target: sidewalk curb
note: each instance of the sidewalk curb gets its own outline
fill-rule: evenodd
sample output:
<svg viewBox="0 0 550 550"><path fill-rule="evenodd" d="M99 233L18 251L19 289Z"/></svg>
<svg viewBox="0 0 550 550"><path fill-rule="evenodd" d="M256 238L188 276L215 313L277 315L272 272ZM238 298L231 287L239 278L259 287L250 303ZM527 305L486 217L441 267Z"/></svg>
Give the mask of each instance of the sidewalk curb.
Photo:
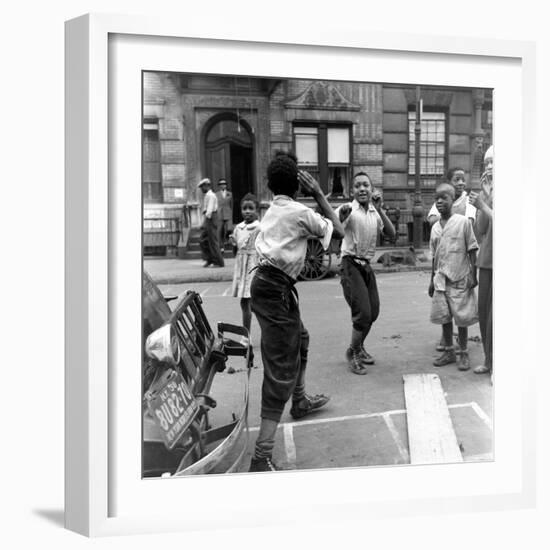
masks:
<svg viewBox="0 0 550 550"><path fill-rule="evenodd" d="M191 274L188 276L170 276L166 277L160 276L156 277L152 277L156 284L182 284L193 283L216 282L231 282L233 277L233 272L225 273L207 273L199 275ZM387 273L414 272L431 272L431 265L408 266L398 265L388 267L378 266L372 264L373 270L376 274ZM333 276L338 276L337 272L334 272ZM330 276L325 277L330 279Z"/></svg>

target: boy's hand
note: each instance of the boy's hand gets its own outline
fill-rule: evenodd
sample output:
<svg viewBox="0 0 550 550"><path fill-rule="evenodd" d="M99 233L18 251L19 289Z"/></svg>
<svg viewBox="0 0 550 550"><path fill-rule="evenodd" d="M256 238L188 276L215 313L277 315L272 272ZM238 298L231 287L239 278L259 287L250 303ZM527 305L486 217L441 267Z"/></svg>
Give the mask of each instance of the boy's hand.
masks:
<svg viewBox="0 0 550 550"><path fill-rule="evenodd" d="M433 280L431 280L430 283L428 291L429 297L432 298L434 294L435 289Z"/></svg>
<svg viewBox="0 0 550 550"><path fill-rule="evenodd" d="M475 288L478 284L476 271L477 270L473 269L470 274L469 287L471 289Z"/></svg>
<svg viewBox="0 0 550 550"><path fill-rule="evenodd" d="M299 169L298 174L298 180L302 191L305 195L309 195L315 197L322 193L319 183L307 172Z"/></svg>
<svg viewBox="0 0 550 550"><path fill-rule="evenodd" d="M480 178L480 183L482 192L485 196L484 199L491 201L493 191L492 174L489 174L485 171Z"/></svg>
<svg viewBox="0 0 550 550"><path fill-rule="evenodd" d="M477 193L473 191L471 191L469 197L469 202L478 209L482 209L484 207L485 203L482 198L481 193Z"/></svg>
<svg viewBox="0 0 550 550"><path fill-rule="evenodd" d="M382 204L382 196L380 192L376 190L372 194L371 198L371 202L376 209L379 210Z"/></svg>
<svg viewBox="0 0 550 550"><path fill-rule="evenodd" d="M352 209L350 204L346 204L342 205L339 211L339 215L340 223L344 221L348 218L351 213Z"/></svg>

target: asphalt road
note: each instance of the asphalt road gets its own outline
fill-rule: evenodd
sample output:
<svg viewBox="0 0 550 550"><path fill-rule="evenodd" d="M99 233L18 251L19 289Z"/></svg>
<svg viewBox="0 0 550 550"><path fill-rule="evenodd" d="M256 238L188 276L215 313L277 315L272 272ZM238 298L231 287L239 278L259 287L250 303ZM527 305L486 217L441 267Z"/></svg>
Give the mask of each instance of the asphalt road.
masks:
<svg viewBox="0 0 550 550"><path fill-rule="evenodd" d="M297 284L303 321L310 333L310 349L307 380L307 392L330 394L331 400L326 407L300 421L293 421L286 408L279 430L274 459L286 469L302 469L403 464L409 463L408 440L403 383L403 374L434 373L440 377L455 432L465 461L492 460L493 439L492 434L493 392L488 376L458 371L455 365L438 368L432 366L440 329L429 322L430 299L427 294L429 274L422 272L386 273L377 275L381 304L381 313L366 342L366 349L377 359L366 376L356 376L348 370L344 355L349 339L351 326L349 309L343 298L338 277L314 282L301 282ZM163 294L178 294L190 288L202 294L205 311L213 327L219 321L241 324L239 300L230 296L230 282L160 285ZM219 404L212 414L213 423L226 421L232 411L237 412L241 405L246 372L241 358L231 358L232 364L237 372L217 374L212 394ZM250 453L259 424L260 394L262 371L259 349L259 328L254 318L252 329L252 340L257 351L254 369L250 372L250 396L249 419L251 430ZM470 356L473 366L481 363L483 358L478 326L470 328Z"/></svg>

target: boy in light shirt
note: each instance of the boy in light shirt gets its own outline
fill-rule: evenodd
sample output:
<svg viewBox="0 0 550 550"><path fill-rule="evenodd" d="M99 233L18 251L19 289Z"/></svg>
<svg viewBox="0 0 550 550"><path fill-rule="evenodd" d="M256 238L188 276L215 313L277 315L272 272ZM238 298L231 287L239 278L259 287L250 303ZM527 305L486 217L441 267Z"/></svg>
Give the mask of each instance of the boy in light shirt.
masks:
<svg viewBox="0 0 550 550"><path fill-rule="evenodd" d="M444 344L443 354L433 362L434 366L439 367L456 362L456 354L453 344L453 319L458 329L458 336L460 352L459 370L469 370L470 364L467 348L468 334L467 327L477 322L477 301L474 289L477 285L477 279L475 263L478 247L471 221L464 216L452 212L455 191L452 185L443 183L436 188L436 206L441 218L431 227L430 248L432 255L432 273L428 294L432 298L431 319L433 323L442 325Z"/></svg>
<svg viewBox="0 0 550 550"><path fill-rule="evenodd" d="M345 299L351 309L352 323L351 343L345 354L349 368L354 374L363 375L367 373L367 365L374 363L374 358L364 349L364 342L379 314L380 304L375 275L370 265L370 261L374 255L378 235L383 230L392 241L395 237L395 228L381 207L381 196L373 190L372 182L366 172L359 172L354 176L352 190L354 199L351 203L340 206L336 211L344 228L345 234L342 244L341 283Z"/></svg>
<svg viewBox="0 0 550 550"><path fill-rule="evenodd" d="M267 168L268 187L274 195L272 203L262 219L255 243L258 259L258 266L251 284L251 306L261 328L261 352L264 371L261 399L261 420L260 429L249 471L256 472L278 470L272 461L272 456L276 431L286 402L292 397L291 416L297 420L325 405L330 397L323 395L308 395L305 391L305 374L309 341L309 334L302 323L295 284L304 264L308 238L318 238L326 250L333 235L337 238L343 237L343 228L316 181L307 173L298 170L296 157L292 154L279 152ZM300 187L316 201L321 211L322 215L294 200Z"/></svg>

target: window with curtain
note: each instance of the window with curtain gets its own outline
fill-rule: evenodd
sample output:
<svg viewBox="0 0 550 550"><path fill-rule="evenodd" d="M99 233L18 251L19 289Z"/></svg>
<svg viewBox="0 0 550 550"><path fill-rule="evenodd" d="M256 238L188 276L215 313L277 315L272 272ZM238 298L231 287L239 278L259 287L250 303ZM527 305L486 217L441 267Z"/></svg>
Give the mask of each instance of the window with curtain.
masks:
<svg viewBox="0 0 550 550"><path fill-rule="evenodd" d="M306 170L319 181L321 188L325 194L329 194L334 197L349 197L349 183L351 162L350 141L351 125L335 125L327 123L318 124L295 124L293 128L294 148L300 168Z"/></svg>

